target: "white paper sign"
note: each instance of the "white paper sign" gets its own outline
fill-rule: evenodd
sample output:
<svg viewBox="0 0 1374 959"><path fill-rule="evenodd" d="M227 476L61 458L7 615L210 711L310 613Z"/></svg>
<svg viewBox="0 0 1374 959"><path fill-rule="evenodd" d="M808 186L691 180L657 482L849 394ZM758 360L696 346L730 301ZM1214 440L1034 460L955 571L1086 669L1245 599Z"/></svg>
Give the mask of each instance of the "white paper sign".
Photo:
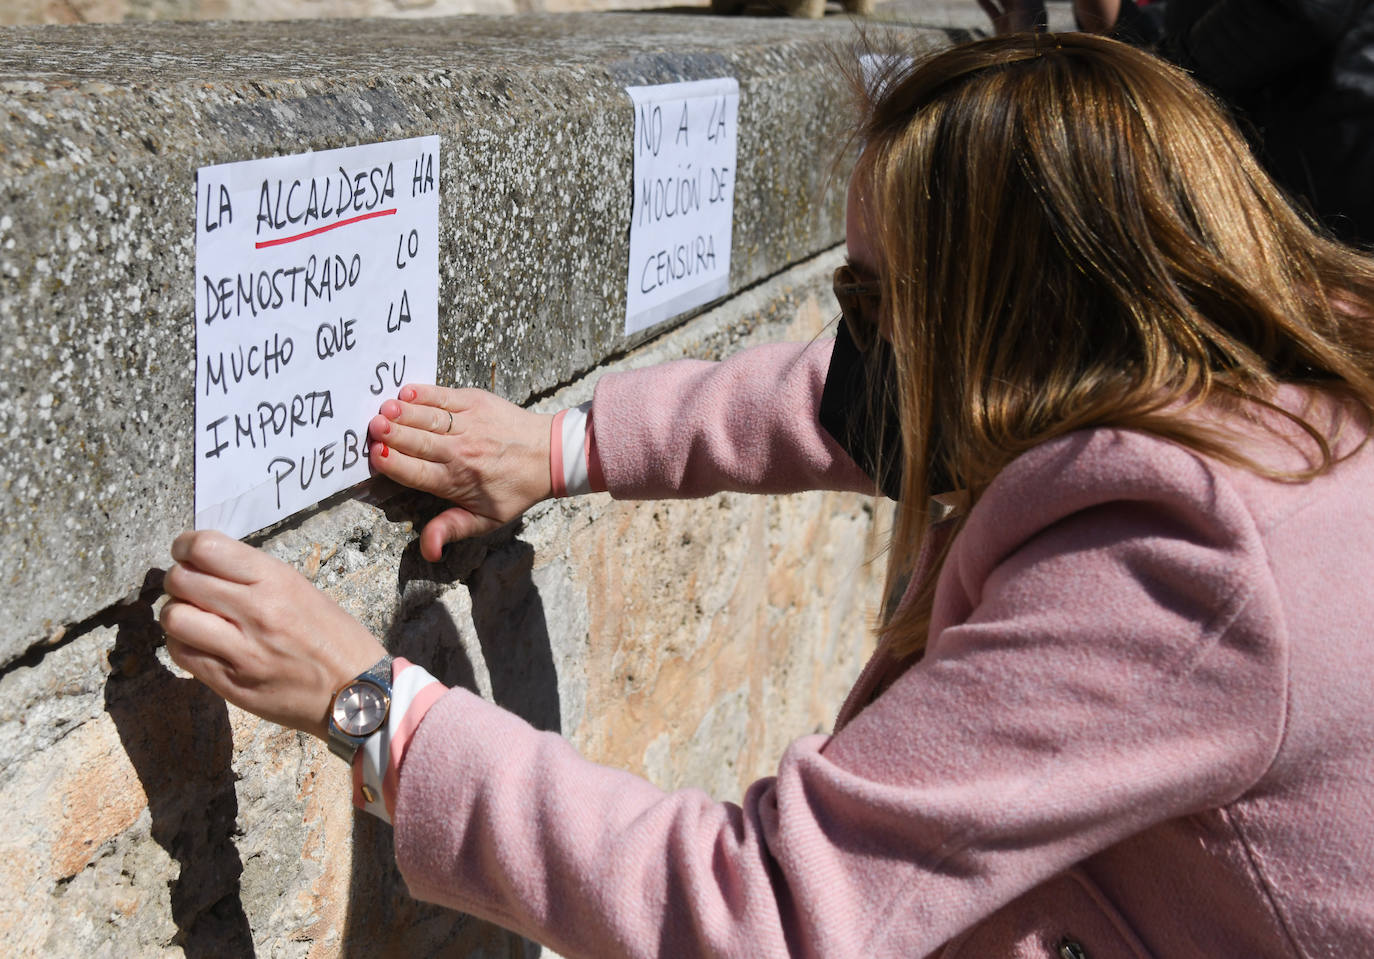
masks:
<svg viewBox="0 0 1374 959"><path fill-rule="evenodd" d="M728 294L735 173L739 90L735 78L720 79L626 88L634 106L634 187L625 329L627 335Z"/></svg>
<svg viewBox="0 0 1374 959"><path fill-rule="evenodd" d="M204 167L197 172L195 331L195 525L242 537L367 478L366 425L383 400L409 381L434 381L437 364L437 301L439 137L427 137Z"/></svg>

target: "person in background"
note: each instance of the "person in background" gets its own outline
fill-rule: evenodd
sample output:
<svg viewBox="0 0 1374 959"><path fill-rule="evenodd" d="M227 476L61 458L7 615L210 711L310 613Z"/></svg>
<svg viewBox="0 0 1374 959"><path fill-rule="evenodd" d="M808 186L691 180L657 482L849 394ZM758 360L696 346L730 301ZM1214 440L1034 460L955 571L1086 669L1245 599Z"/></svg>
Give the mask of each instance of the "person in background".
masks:
<svg viewBox="0 0 1374 959"><path fill-rule="evenodd" d="M1234 109L1262 163L1299 206L1345 242L1366 246L1374 244L1374 2L1365 0L1073 0L1079 28L1151 48L1188 71ZM1031 28L1025 0L979 0L999 32Z"/></svg>
<svg viewBox="0 0 1374 959"><path fill-rule="evenodd" d="M422 554L436 560L447 542L507 523L541 498L601 489L626 499L814 489L897 493L880 642L828 735L802 735L737 804L689 790L666 792L633 775L584 761L569 744L463 689L443 689L419 665L389 659L377 640L284 564L214 532L185 533L174 542L161 619L173 659L243 709L319 736L353 764L357 804L393 822L397 862L413 894L502 924L570 956L1065 957L1374 956L1374 643L1374 445L1374 260L1313 231L1286 203L1219 108L1181 71L1129 46L1088 34L1018 34L951 49L915 63L893 56L887 77L866 87L847 212L848 263L835 276L843 320L835 341L757 347L718 363L683 361L601 378L589 407L539 417L481 391L407 385L368 425L375 469L454 503L421 531ZM896 437L823 426L828 385L876 352L890 370Z"/></svg>

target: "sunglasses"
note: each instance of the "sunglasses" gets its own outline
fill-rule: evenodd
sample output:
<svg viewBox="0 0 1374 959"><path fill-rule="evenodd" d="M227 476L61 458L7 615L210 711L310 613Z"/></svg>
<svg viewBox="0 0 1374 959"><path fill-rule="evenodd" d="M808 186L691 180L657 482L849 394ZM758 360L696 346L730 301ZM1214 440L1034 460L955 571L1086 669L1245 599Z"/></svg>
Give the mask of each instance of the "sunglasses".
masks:
<svg viewBox="0 0 1374 959"><path fill-rule="evenodd" d="M850 266L842 265L835 270L833 277L833 292L840 308L842 318L856 347L861 351L869 350L877 338L879 326L879 307L881 303L881 285L876 282L861 282Z"/></svg>

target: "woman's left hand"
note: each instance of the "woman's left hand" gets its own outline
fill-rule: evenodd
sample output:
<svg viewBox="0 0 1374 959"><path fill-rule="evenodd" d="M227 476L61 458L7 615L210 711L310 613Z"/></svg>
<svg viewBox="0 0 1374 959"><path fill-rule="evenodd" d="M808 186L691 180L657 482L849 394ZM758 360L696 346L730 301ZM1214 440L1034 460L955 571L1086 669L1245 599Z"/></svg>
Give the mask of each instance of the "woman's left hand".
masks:
<svg viewBox="0 0 1374 959"><path fill-rule="evenodd" d="M374 665L386 650L366 629L287 564L214 530L182 533L172 544L173 567L166 574L163 587L171 597L159 614L171 659L227 700L263 718L325 738L333 693L349 680Z"/></svg>

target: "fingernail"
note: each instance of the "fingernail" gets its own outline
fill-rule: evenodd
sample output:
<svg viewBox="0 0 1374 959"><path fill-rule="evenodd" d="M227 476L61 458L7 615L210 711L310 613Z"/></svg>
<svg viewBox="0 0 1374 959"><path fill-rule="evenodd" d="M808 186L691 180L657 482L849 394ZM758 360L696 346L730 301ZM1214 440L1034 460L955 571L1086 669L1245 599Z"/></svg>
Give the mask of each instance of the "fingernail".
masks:
<svg viewBox="0 0 1374 959"><path fill-rule="evenodd" d="M413 388L407 387L400 392L400 398L407 402L411 402L415 400L418 394Z"/></svg>
<svg viewBox="0 0 1374 959"><path fill-rule="evenodd" d="M380 443L380 456L384 458L388 456L389 451L387 445L384 443Z"/></svg>
<svg viewBox="0 0 1374 959"><path fill-rule="evenodd" d="M387 421L381 431L383 435L389 434L391 426L390 421Z"/></svg>

